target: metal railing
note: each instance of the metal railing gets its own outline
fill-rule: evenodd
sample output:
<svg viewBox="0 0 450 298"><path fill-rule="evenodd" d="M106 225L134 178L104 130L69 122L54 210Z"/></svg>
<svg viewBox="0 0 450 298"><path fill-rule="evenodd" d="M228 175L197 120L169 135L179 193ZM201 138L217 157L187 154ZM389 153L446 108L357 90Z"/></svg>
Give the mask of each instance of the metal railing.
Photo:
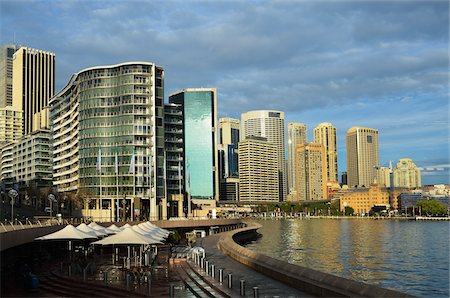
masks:
<svg viewBox="0 0 450 298"><path fill-rule="evenodd" d="M48 226L61 225L65 225L71 223L66 219L59 219L55 217L43 216L37 218L29 219L27 218L22 220L16 219L14 221L10 221L6 220L0 223L0 233L26 229L33 228Z"/></svg>

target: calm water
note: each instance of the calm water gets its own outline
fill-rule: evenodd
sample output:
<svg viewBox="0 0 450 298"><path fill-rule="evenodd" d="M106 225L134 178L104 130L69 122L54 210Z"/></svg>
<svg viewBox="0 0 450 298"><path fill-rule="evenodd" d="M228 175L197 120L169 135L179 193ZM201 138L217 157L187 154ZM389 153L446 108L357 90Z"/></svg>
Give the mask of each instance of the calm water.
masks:
<svg viewBox="0 0 450 298"><path fill-rule="evenodd" d="M299 220L295 219L281 220L254 220L261 224L262 228L257 230L264 236L246 246L251 249L281 260L348 278L369 283L423 297L449 297L449 222L430 222L375 220L343 220L321 219Z"/></svg>

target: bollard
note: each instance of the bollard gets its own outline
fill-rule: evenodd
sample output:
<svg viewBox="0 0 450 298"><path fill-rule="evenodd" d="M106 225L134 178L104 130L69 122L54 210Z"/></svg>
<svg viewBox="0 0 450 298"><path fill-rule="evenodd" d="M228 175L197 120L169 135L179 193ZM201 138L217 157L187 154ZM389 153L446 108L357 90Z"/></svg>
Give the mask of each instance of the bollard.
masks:
<svg viewBox="0 0 450 298"><path fill-rule="evenodd" d="M210 271L211 275L211 276L214 280L215 276L215 265L212 264L211 267L211 273Z"/></svg>
<svg viewBox="0 0 450 298"><path fill-rule="evenodd" d="M130 284L130 274L128 273L126 273L126 289L129 290Z"/></svg>
<svg viewBox="0 0 450 298"><path fill-rule="evenodd" d="M230 288L231 290L232 286L232 275L230 272L228 275L228 288Z"/></svg>
<svg viewBox="0 0 450 298"><path fill-rule="evenodd" d="M204 258L201 258L200 263L201 270L202 269L204 269Z"/></svg>
<svg viewBox="0 0 450 298"><path fill-rule="evenodd" d="M147 290L148 296L151 296L151 280L150 276L147 276Z"/></svg>
<svg viewBox="0 0 450 298"><path fill-rule="evenodd" d="M170 298L174 297L174 294L175 286L176 285L172 284L170 285L169 286L169 297L172 297Z"/></svg>
<svg viewBox="0 0 450 298"><path fill-rule="evenodd" d="M86 281L86 268L83 268L82 272L83 274L83 281Z"/></svg>
<svg viewBox="0 0 450 298"><path fill-rule="evenodd" d="M71 270L71 266L69 263L68 270L68 277L71 277L71 272L72 274Z"/></svg>
<svg viewBox="0 0 450 298"><path fill-rule="evenodd" d="M108 282L108 272L106 271L103 272L104 281L107 285Z"/></svg>
<svg viewBox="0 0 450 298"><path fill-rule="evenodd" d="M255 298L259 298L259 291L258 287L254 286L256 287L253 287L253 297Z"/></svg>
<svg viewBox="0 0 450 298"><path fill-rule="evenodd" d="M246 280L242 279L240 281L240 294L241 296L245 296L245 281Z"/></svg>
<svg viewBox="0 0 450 298"><path fill-rule="evenodd" d="M205 261L205 272L208 276L209 272L209 261Z"/></svg>
<svg viewBox="0 0 450 298"><path fill-rule="evenodd" d="M219 281L221 285L223 282L223 270L221 267L219 270Z"/></svg>

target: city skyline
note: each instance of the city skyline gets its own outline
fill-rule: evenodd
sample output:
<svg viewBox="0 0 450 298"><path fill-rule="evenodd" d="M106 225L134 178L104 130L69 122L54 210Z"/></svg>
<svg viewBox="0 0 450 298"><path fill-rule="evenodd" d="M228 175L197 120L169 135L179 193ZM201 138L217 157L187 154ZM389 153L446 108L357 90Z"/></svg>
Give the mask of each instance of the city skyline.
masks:
<svg viewBox="0 0 450 298"><path fill-rule="evenodd" d="M1 21L1 43L9 43L15 40L18 44L56 53L56 92L60 91L72 74L87 67L107 65L129 61L150 61L164 66L166 72L165 101L170 93L186 87L218 87L218 117L240 118L242 112L260 109L275 109L286 113L285 125L289 122L302 122L307 124L310 137L314 127L321 122L331 122L337 129L339 172L346 170L345 132L352 126L372 127L379 130L380 165L387 165L390 159L396 162L401 158L411 158L420 167L442 167L445 171L422 171L423 184L448 183L448 90L448 55L448 3L443 1L425 2L415 1L374 3L370 2L293 2L248 4L236 2L231 5L224 3L163 3L103 2L90 3L73 1L52 3L50 11L46 2L16 2L2 1L0 5ZM184 55L177 55L182 46ZM129 21L117 21L132 16Z"/></svg>

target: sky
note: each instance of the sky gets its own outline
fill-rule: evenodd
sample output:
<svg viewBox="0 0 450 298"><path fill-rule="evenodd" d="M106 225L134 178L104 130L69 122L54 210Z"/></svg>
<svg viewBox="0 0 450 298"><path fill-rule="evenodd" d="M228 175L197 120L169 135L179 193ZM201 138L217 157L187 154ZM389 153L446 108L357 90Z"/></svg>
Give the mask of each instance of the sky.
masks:
<svg viewBox="0 0 450 298"><path fill-rule="evenodd" d="M149 61L165 67L165 97L177 90L192 87L216 87L218 91L218 116L240 118L241 113L251 110L272 109L285 112L285 122L302 122L308 125L309 141L313 141L313 128L322 122L331 122L338 130L338 172L346 170L345 132L354 125L379 129L380 165L388 165L391 159L395 164L400 158L411 158L420 167L428 169L422 171L423 184L449 183L449 1L437 1L219 1L16 1L0 0L0 43L16 42L21 45L54 52L56 56L56 91L62 89L74 73L91 66L109 65L127 61Z"/></svg>

